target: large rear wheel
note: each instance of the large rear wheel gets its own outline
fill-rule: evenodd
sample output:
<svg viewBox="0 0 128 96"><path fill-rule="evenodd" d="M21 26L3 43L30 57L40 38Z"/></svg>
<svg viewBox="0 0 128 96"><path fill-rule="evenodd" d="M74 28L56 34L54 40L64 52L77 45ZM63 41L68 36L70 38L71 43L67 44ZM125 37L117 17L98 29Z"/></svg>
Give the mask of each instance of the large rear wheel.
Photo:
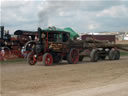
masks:
<svg viewBox="0 0 128 96"><path fill-rule="evenodd" d="M79 53L77 49L73 48L73 50L72 48L67 56L67 60L69 64L74 64L78 63L79 59Z"/></svg>
<svg viewBox="0 0 128 96"><path fill-rule="evenodd" d="M43 56L43 65L47 66L51 66L53 63L53 56L49 53L45 53Z"/></svg>

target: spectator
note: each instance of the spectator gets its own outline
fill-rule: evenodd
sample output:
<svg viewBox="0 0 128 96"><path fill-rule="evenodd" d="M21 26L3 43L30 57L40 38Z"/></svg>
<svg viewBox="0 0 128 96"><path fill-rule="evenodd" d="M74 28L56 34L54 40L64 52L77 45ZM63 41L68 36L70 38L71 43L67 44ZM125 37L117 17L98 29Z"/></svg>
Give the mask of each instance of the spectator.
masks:
<svg viewBox="0 0 128 96"><path fill-rule="evenodd" d="M21 52L21 53L25 59L27 57L27 53L24 51L26 51L24 47L22 47Z"/></svg>
<svg viewBox="0 0 128 96"><path fill-rule="evenodd" d="M3 61L7 60L5 58L5 52L4 48L1 48L0 53L0 59Z"/></svg>

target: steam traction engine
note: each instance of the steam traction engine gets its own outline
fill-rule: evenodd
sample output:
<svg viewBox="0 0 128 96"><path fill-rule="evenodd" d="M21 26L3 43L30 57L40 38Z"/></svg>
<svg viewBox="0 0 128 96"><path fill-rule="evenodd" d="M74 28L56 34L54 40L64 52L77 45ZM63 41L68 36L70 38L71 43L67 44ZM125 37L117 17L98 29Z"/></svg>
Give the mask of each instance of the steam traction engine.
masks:
<svg viewBox="0 0 128 96"><path fill-rule="evenodd" d="M120 51L118 50L116 45L111 43L107 41L103 41L96 40L92 38L89 38L85 40L71 40L70 37L70 33L65 31L51 30L43 30L39 28L38 29L38 33L37 31L38 37L38 38L34 45L33 44L32 49L31 53L29 53L27 57L27 61L30 65L34 65L38 62L36 61L42 61L43 63L43 65L49 66L53 64L54 63L60 63L62 59L63 60L67 60L69 64L75 64L79 62L77 61L82 61L85 56L86 56L90 57L91 61L95 62L99 60L100 59L104 60L106 57L107 55L110 60L116 60L120 59Z"/></svg>
<svg viewBox="0 0 128 96"><path fill-rule="evenodd" d="M36 43L33 47L32 52L28 54L27 60L30 65L32 65L36 64L37 61L43 61L43 64L47 66L49 66L53 64L54 63L60 63L62 59L67 60L69 64L70 63L77 63L79 60L79 50L75 47L77 46L72 46L71 48L70 43L71 45L70 34L68 32L52 30L41 30L39 27L38 29L38 38L39 38L36 42Z"/></svg>
<svg viewBox="0 0 128 96"><path fill-rule="evenodd" d="M5 51L5 56L4 54L3 58L8 59L22 58L24 56L21 54L21 50L25 43L29 41L30 40L29 36L33 37L30 39L33 39L35 35L35 32L19 30L16 30L14 33L14 35L9 34L9 31L4 30L4 26L0 26L0 53L2 49L3 50ZM1 58L0 60L1 62Z"/></svg>

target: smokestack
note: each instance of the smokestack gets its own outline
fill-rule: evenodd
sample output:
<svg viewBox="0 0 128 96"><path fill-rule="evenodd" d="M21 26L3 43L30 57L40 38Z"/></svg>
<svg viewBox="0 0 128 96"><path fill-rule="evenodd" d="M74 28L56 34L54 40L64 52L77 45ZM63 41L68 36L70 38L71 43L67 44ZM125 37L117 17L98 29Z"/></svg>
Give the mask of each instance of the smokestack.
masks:
<svg viewBox="0 0 128 96"><path fill-rule="evenodd" d="M0 27L1 29L1 39L3 39L4 31L4 26L2 26Z"/></svg>
<svg viewBox="0 0 128 96"><path fill-rule="evenodd" d="M41 32L41 28L39 26L38 31L38 36L40 44L42 44Z"/></svg>

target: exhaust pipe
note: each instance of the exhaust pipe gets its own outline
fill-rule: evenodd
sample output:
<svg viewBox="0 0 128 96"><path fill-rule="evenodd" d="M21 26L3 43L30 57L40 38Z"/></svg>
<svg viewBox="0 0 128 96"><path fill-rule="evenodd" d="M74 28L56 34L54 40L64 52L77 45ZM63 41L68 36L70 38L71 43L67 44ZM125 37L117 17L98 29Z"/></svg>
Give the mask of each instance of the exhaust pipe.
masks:
<svg viewBox="0 0 128 96"><path fill-rule="evenodd" d="M38 33L39 43L42 44L42 38L41 35L42 34L41 30L42 32L41 28L38 28Z"/></svg>
<svg viewBox="0 0 128 96"><path fill-rule="evenodd" d="M4 35L4 26L0 26L1 30L1 39L3 39Z"/></svg>
<svg viewBox="0 0 128 96"><path fill-rule="evenodd" d="M42 41L42 37L41 39L42 32L41 28L38 28L38 36L39 40L36 44L36 53L37 55L42 52L43 48L42 45L43 47Z"/></svg>

